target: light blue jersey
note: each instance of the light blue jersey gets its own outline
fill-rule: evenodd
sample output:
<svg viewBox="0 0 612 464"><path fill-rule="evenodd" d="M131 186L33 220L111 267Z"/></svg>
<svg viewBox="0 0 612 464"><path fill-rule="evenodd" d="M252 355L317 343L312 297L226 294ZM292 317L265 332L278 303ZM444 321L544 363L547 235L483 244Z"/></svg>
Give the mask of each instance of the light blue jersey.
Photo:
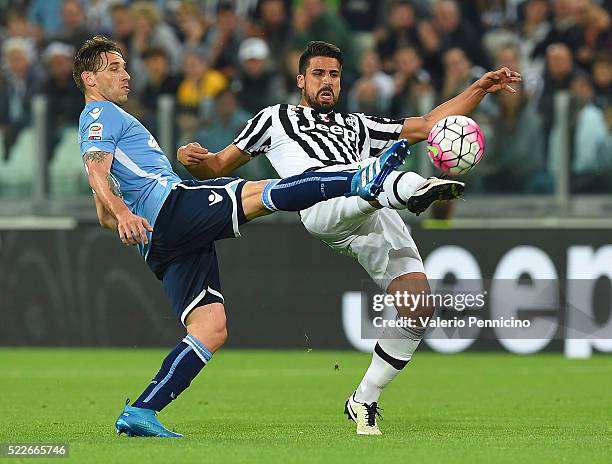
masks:
<svg viewBox="0 0 612 464"><path fill-rule="evenodd" d="M101 151L111 153L114 157L111 168L111 173L126 205L134 214L146 218L153 228L161 208L173 187L181 181L178 175L173 171L170 163L149 131L135 118L110 101L87 103L79 118L80 148L82 156L89 151ZM139 244L139 251L146 259L151 241L148 246Z"/></svg>

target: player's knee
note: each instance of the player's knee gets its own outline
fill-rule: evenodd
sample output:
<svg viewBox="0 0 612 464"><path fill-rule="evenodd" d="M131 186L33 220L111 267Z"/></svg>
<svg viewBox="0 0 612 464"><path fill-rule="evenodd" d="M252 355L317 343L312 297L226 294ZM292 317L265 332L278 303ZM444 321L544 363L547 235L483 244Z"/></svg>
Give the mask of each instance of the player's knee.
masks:
<svg viewBox="0 0 612 464"><path fill-rule="evenodd" d="M217 324L201 327L188 326L188 332L201 342L209 351L213 353L220 349L225 344L228 335L226 324Z"/></svg>
<svg viewBox="0 0 612 464"><path fill-rule="evenodd" d="M209 339L208 343L214 348L211 348L215 351L222 347L225 343L228 335L226 322L224 318L223 320L215 321L216 323L211 325L208 332L207 337Z"/></svg>
<svg viewBox="0 0 612 464"><path fill-rule="evenodd" d="M226 319L223 305L215 303L198 308L187 318L187 331L195 337L210 351L214 353L227 341L227 332Z"/></svg>
<svg viewBox="0 0 612 464"><path fill-rule="evenodd" d="M224 345L227 340L228 335L227 326L225 325L222 327L218 328L218 329L215 333L215 335L219 348Z"/></svg>
<svg viewBox="0 0 612 464"><path fill-rule="evenodd" d="M436 310L431 297L431 290L426 275L420 272L414 272L399 276L392 281L387 289L388 294L395 295L399 293L400 297L397 301L401 304L396 304L396 308L401 317L431 317Z"/></svg>

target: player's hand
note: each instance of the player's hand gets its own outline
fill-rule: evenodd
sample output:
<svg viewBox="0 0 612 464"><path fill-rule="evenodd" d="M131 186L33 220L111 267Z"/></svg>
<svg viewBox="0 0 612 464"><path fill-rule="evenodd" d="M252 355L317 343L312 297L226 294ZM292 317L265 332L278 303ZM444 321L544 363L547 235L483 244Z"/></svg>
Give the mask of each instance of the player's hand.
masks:
<svg viewBox="0 0 612 464"><path fill-rule="evenodd" d="M186 166L192 166L198 164L205 159L210 155L209 151L196 142L193 142L186 145L180 146L177 152L177 157L179 161L182 164Z"/></svg>
<svg viewBox="0 0 612 464"><path fill-rule="evenodd" d="M522 82L521 75L517 72L513 71L506 67L504 67L498 70L486 73L479 80L479 85L486 93L493 93L502 90L506 91L510 93L514 93L517 91L509 84Z"/></svg>
<svg viewBox="0 0 612 464"><path fill-rule="evenodd" d="M153 229L147 220L128 211L117 217L117 228L120 240L127 246L134 246L139 243L148 244L149 240L148 241L147 231L152 232Z"/></svg>

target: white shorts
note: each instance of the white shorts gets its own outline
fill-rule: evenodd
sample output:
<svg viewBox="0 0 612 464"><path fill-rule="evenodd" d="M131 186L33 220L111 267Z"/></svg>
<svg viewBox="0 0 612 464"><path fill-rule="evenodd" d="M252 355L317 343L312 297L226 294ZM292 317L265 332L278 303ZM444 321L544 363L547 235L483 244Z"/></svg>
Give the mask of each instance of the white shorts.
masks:
<svg viewBox="0 0 612 464"><path fill-rule="evenodd" d="M339 253L354 257L384 291L392 280L402 275L413 272L424 272L423 263L415 243L402 219L396 211L387 208L375 209L365 201L358 197L337 197L317 204L306 210L300 212L302 222L310 234L320 239Z"/></svg>

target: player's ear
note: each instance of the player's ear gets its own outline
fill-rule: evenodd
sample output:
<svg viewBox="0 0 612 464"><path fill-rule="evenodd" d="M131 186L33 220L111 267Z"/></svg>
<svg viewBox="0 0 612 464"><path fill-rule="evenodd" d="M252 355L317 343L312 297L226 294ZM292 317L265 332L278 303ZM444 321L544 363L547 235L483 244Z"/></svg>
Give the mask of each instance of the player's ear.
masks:
<svg viewBox="0 0 612 464"><path fill-rule="evenodd" d="M95 84L94 77L94 73L90 71L83 71L81 74L81 78L86 88L87 87L93 87Z"/></svg>
<svg viewBox="0 0 612 464"><path fill-rule="evenodd" d="M297 83L297 87L300 89L304 89L305 85L305 76L301 74L298 74L296 79Z"/></svg>

